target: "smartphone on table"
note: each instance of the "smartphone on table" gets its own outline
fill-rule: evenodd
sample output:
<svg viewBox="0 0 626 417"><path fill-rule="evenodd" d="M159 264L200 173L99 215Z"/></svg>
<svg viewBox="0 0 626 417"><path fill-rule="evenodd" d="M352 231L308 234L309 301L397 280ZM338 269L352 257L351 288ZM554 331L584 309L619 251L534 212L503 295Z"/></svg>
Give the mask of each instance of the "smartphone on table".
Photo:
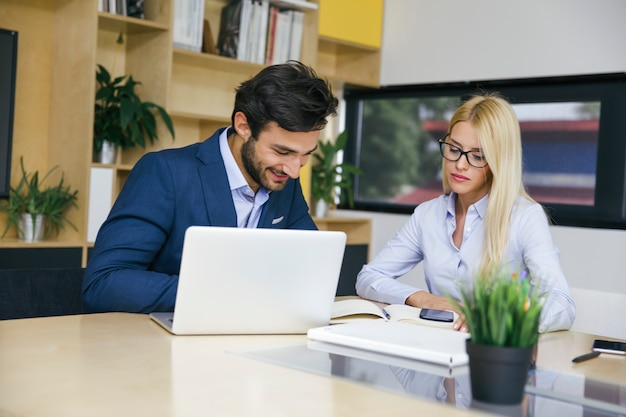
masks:
<svg viewBox="0 0 626 417"><path fill-rule="evenodd" d="M453 311L422 308L419 317L422 319L427 320L443 322L452 322L454 319Z"/></svg>
<svg viewBox="0 0 626 417"><path fill-rule="evenodd" d="M626 355L626 342L611 341L598 339L595 339L592 345L592 350L598 352L616 354L622 355Z"/></svg>

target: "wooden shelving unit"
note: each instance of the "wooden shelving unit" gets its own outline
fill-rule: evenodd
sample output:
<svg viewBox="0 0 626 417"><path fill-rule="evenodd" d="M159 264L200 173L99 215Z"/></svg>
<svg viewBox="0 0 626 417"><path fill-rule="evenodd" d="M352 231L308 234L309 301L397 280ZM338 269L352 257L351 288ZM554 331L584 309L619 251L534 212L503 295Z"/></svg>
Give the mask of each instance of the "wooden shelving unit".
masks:
<svg viewBox="0 0 626 417"><path fill-rule="evenodd" d="M47 2L36 0L3 0L0 27L18 31L18 65L12 157L12 178L18 178L19 158L24 155L27 170L45 171L58 164L68 183L79 191L78 209L73 209L68 215L78 230L70 229L49 241L24 245L11 234L0 241L0 248L24 248L81 247L83 252L82 265L86 264L88 251L92 245L87 232L90 214L89 200L101 193L110 207L132 167L145 152L172 147L180 147L203 140L220 127L229 124L235 87L259 71L263 66L224 57L175 49L172 44L173 0L145 0L145 20L97 12L98 0L70 0ZM176 136L173 141L164 128L159 134L160 140L146 149L134 149L119 153L116 163L111 165L92 163L93 106L95 91L96 64L102 64L115 76L130 74L142 83L140 94L144 100L152 101L166 108L174 120ZM301 60L310 65L340 89L346 84L374 87L379 85L380 50L329 37L319 38L318 27L320 0L312 0L308 3L296 0L280 0L282 6L302 9L305 13L304 31ZM221 9L228 0L205 0L205 16L210 22L213 38L217 39ZM90 186L92 169L111 170L112 184L105 190ZM4 225L5 218L0 215L0 225Z"/></svg>
<svg viewBox="0 0 626 417"><path fill-rule="evenodd" d="M371 219L361 218L328 217L321 218L313 218L319 230L329 230L342 231L347 234L347 245L370 245L372 230ZM369 258L369 247L368 249L368 260Z"/></svg>

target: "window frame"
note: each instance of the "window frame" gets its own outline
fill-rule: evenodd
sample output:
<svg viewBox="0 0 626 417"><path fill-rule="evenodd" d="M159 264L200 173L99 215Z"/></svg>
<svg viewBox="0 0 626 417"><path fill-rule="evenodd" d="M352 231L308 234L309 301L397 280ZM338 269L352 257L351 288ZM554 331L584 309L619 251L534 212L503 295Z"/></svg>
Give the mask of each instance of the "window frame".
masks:
<svg viewBox="0 0 626 417"><path fill-rule="evenodd" d="M362 127L360 121L362 116L361 103L369 99L379 99L422 98L442 96L458 96L465 99L470 95L479 91L498 91L512 103L543 103L581 101L601 101L596 168L595 197L593 206L570 204L542 203L554 224L569 226L626 229L626 130L623 121L626 116L626 73L605 74L538 78L431 84L384 87L374 90L355 89L347 88L344 92L346 115L345 126L349 135L344 154L344 160L360 168L360 145L362 138ZM350 207L343 201L338 205L341 209L410 214L416 206L364 201L359 198L359 176L353 178L354 207Z"/></svg>

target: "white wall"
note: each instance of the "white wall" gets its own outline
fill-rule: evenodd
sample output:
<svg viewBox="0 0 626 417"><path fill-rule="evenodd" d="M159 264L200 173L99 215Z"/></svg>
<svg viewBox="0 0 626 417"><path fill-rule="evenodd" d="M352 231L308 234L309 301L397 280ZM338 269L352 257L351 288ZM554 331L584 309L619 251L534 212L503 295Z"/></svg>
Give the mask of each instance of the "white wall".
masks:
<svg viewBox="0 0 626 417"><path fill-rule="evenodd" d="M497 0L386 0L385 5L381 73L381 85L394 85L584 74L626 72L626 0L528 0L516 2ZM626 308L626 231L552 226L553 236L561 252L561 262L570 286L582 289L618 294L621 312ZM376 253L406 220L408 215L347 211L339 211L336 215L369 217L373 219L372 254ZM587 311L603 308L580 299L576 329L589 332L603 330L593 326L592 320L598 320ZM419 267L405 277L404 281L423 286L423 270ZM623 331L609 336L623 337ZM602 302L602 296L593 298Z"/></svg>
<svg viewBox="0 0 626 417"><path fill-rule="evenodd" d="M385 4L382 49L381 84L385 85L534 77L598 73L622 72L626 70L625 42L626 38L626 0L535 0L513 1L491 0L387 0Z"/></svg>

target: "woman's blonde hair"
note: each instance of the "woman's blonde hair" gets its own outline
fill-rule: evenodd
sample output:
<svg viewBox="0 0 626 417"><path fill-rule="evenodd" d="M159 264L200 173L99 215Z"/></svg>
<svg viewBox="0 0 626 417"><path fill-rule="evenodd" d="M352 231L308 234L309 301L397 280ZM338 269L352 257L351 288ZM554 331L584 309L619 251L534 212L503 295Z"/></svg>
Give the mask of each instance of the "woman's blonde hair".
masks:
<svg viewBox="0 0 626 417"><path fill-rule="evenodd" d="M524 188L522 180L522 155L520 125L510 103L497 93L483 93L472 97L461 105L452 116L449 126L448 135L456 124L463 121L470 123L476 131L480 146L491 171L489 198L484 225L483 258L478 273L482 276L487 276L499 270L502 265L503 256L507 244L511 215L516 198L520 195L533 201ZM449 194L451 190L447 180L445 159L443 169L443 184L445 193Z"/></svg>

